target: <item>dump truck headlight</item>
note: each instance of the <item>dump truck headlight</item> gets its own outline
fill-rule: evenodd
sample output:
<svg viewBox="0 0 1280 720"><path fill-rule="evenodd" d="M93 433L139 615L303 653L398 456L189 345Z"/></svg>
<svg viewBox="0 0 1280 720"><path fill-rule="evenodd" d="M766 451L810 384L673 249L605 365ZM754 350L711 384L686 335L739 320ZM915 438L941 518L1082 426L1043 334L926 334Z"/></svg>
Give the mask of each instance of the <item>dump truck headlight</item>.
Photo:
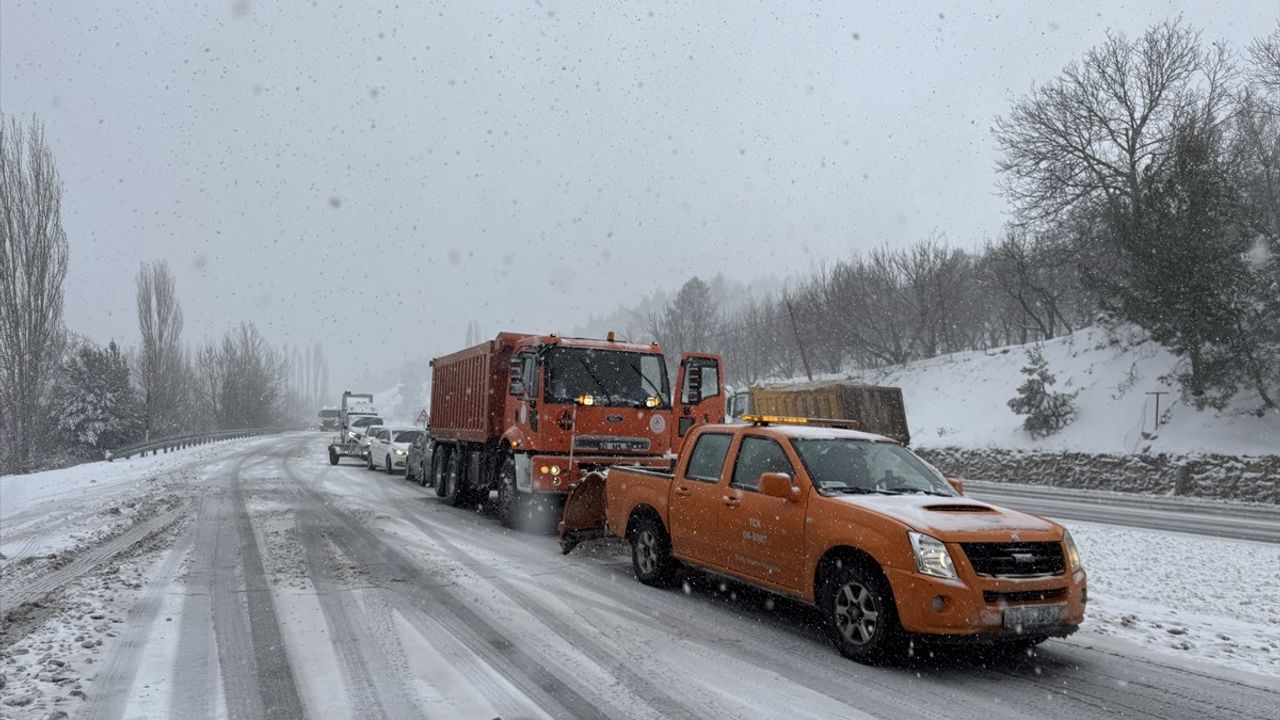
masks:
<svg viewBox="0 0 1280 720"><path fill-rule="evenodd" d="M910 530L908 534L919 572L925 574L943 578L957 578L955 568L948 550L944 543L934 537Z"/></svg>

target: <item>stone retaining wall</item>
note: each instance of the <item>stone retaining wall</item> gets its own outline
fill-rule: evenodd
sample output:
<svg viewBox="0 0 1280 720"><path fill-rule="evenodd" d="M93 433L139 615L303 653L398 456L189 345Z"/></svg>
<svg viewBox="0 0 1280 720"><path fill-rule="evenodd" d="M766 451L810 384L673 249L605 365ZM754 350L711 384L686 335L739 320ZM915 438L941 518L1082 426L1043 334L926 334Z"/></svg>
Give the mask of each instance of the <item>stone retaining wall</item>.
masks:
<svg viewBox="0 0 1280 720"><path fill-rule="evenodd" d="M1063 487L1260 502L1280 504L1280 455L1253 456L1199 455L1100 455L1071 452L1046 452L987 449L929 448L914 450L945 473L970 479Z"/></svg>

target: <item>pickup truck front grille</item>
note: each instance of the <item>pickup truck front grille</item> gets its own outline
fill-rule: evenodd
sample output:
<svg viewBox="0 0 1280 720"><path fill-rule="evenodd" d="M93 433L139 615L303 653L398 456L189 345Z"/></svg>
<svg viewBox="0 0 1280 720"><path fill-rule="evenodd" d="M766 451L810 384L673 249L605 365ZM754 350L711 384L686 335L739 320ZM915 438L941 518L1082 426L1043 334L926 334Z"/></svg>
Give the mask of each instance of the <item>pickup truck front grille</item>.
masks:
<svg viewBox="0 0 1280 720"><path fill-rule="evenodd" d="M990 605L1005 605L1047 602L1063 599L1066 595L1066 588L1051 588L1053 589L1026 591L998 592L994 591L983 591L984 601Z"/></svg>
<svg viewBox="0 0 1280 720"><path fill-rule="evenodd" d="M1014 543L964 543L960 544L977 574L992 577L1026 577L1060 575L1065 573L1065 563L1061 545L1056 542L1018 542Z"/></svg>

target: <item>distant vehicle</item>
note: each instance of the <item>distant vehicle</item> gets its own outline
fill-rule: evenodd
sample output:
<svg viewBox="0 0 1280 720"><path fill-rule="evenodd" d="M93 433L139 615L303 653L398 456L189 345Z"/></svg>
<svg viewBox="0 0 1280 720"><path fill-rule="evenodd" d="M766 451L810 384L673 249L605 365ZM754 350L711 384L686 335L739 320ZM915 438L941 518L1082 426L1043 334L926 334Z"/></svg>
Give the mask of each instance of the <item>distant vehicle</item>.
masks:
<svg viewBox="0 0 1280 720"><path fill-rule="evenodd" d="M898 387L869 385L847 380L830 380L801 383L760 385L732 393L728 398L726 414L730 422L743 422L743 416L802 417L844 421L841 426L890 437L905 445L909 444L910 438L902 392Z"/></svg>
<svg viewBox="0 0 1280 720"><path fill-rule="evenodd" d="M331 441L328 447L328 455L331 465L336 465L342 457L356 457L367 462L367 442L362 443L365 428L374 425L381 425L383 421L372 404L373 398L372 394L360 394L344 391L339 411L340 426L337 434Z"/></svg>
<svg viewBox="0 0 1280 720"><path fill-rule="evenodd" d="M371 422L357 430L356 441L360 447L362 456L366 460L366 464L372 469L372 465L369 462L370 458L369 451L372 440L380 430L384 428L382 420L375 422Z"/></svg>
<svg viewBox="0 0 1280 720"><path fill-rule="evenodd" d="M406 479L424 486L429 486L430 480L429 472L430 456L430 439L424 432L410 444L406 458Z"/></svg>
<svg viewBox="0 0 1280 720"><path fill-rule="evenodd" d="M1051 520L962 497L962 483L943 477L902 445L884 436L815 425L815 420L784 424L747 416L752 425L701 425L687 439L673 472L615 466L582 482L568 500L559 529L563 550L568 551L580 540L609 533L631 543L634 572L640 582L656 586L670 584L682 562L815 605L824 615L829 638L844 656L870 664L890 660L908 652L911 636L929 636L951 642L966 640L1029 647L1046 639L1073 634L1083 621L1087 595L1085 570L1069 531Z"/></svg>
<svg viewBox="0 0 1280 720"><path fill-rule="evenodd" d="M338 430L341 426L340 410L336 408L324 408L318 413L319 421L319 429L323 431L328 430Z"/></svg>
<svg viewBox="0 0 1280 720"><path fill-rule="evenodd" d="M695 424L723 419L722 371L719 355L682 354L675 398L668 383L667 364L659 345L616 342L611 334L604 340L503 332L493 340L433 360L429 435L433 442L429 473L438 495L457 507L487 501L491 490L497 490L499 520L508 528L523 522L538 509L535 504L557 505L588 471L620 463L669 468L671 451Z"/></svg>
<svg viewBox="0 0 1280 720"><path fill-rule="evenodd" d="M381 427L369 437L368 469L384 469L387 474L392 474L397 470L405 469L409 445L426 434L421 429L405 426Z"/></svg>

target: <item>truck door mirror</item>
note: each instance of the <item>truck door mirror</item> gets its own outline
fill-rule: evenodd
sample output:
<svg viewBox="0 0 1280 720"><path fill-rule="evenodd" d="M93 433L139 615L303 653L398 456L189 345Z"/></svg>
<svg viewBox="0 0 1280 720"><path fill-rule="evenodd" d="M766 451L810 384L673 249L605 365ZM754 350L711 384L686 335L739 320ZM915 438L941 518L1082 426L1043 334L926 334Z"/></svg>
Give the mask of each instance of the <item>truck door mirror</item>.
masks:
<svg viewBox="0 0 1280 720"><path fill-rule="evenodd" d="M509 394L515 396L523 396L525 392L524 375L523 369L524 365L522 357L517 356L511 358L509 362Z"/></svg>
<svg viewBox="0 0 1280 720"><path fill-rule="evenodd" d="M964 494L964 483L962 479L948 475L945 479L951 487L955 490L957 494L962 495Z"/></svg>
<svg viewBox="0 0 1280 720"><path fill-rule="evenodd" d="M683 401L686 405L698 405L702 400L702 366L697 363L692 363L687 367Z"/></svg>
<svg viewBox="0 0 1280 720"><path fill-rule="evenodd" d="M758 486L759 493L767 496L779 498L790 501L799 500L799 488L793 485L792 480L789 474L780 472L766 472L761 475Z"/></svg>

